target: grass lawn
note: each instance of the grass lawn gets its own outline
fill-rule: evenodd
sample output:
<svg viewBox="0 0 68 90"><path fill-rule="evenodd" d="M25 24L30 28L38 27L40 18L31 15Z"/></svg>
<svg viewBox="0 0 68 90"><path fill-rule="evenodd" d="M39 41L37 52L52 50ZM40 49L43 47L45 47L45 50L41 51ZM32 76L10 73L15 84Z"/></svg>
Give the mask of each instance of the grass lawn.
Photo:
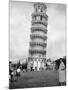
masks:
<svg viewBox="0 0 68 90"><path fill-rule="evenodd" d="M26 72L22 73L24 72L21 72L21 77L19 78L20 79L15 82L10 83L9 86L10 89L25 88L39 87L44 87L53 86L57 86L58 84L57 85L58 81L58 73L59 72L55 71L49 70L51 71L38 71Z"/></svg>

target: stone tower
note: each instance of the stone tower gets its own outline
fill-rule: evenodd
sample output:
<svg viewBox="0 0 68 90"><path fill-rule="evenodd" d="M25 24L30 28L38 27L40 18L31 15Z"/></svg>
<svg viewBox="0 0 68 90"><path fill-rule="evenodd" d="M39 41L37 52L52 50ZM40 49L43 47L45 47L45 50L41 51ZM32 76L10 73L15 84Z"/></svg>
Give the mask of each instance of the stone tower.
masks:
<svg viewBox="0 0 68 90"><path fill-rule="evenodd" d="M29 52L28 65L28 69L34 68L33 69L35 70L39 70L45 66L44 62L45 64L46 53L47 39L47 23L48 17L46 13L47 9L46 5L43 3L34 3L34 13L32 13L32 20L31 25L32 23L30 38L30 45Z"/></svg>

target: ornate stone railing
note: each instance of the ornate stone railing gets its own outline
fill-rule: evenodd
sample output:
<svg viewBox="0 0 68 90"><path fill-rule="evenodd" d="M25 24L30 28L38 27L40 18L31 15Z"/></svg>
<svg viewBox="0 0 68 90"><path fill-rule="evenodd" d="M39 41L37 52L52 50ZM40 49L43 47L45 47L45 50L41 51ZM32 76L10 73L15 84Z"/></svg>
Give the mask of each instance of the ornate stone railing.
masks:
<svg viewBox="0 0 68 90"><path fill-rule="evenodd" d="M46 29L42 27L33 26L32 28L31 26L31 32L40 31L41 31L47 34L47 29Z"/></svg>
<svg viewBox="0 0 68 90"><path fill-rule="evenodd" d="M30 46L32 47L39 46L43 47L43 48L47 46L47 43L43 43L35 42L30 42Z"/></svg>
<svg viewBox="0 0 68 90"><path fill-rule="evenodd" d="M35 50L29 49L29 54L33 55L31 54L38 54L36 53L44 55L46 54L46 50Z"/></svg>
<svg viewBox="0 0 68 90"><path fill-rule="evenodd" d="M30 37L32 39L41 38L39 39L47 40L47 36L44 36L31 34Z"/></svg>
<svg viewBox="0 0 68 90"><path fill-rule="evenodd" d="M41 24L47 27L48 23L46 21L40 20L32 20L31 23L32 21L32 25L37 24Z"/></svg>

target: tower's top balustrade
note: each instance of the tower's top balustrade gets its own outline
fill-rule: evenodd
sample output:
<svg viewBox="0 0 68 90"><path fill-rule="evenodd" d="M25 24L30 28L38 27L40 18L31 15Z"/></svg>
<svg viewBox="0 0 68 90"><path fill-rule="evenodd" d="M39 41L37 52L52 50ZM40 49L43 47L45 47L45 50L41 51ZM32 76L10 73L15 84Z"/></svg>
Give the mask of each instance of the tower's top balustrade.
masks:
<svg viewBox="0 0 68 90"><path fill-rule="evenodd" d="M47 21L48 19L48 15L44 13L38 12L34 12L33 14L32 12L32 17L41 16L45 18Z"/></svg>

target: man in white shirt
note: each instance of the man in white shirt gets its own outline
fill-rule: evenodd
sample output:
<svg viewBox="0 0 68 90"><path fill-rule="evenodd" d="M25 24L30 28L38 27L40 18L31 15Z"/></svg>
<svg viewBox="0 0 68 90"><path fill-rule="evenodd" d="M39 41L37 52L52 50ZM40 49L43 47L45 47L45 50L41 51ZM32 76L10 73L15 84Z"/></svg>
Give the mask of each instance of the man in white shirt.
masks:
<svg viewBox="0 0 68 90"><path fill-rule="evenodd" d="M19 78L20 74L20 70L21 71L19 67L17 70L17 74L16 74Z"/></svg>

